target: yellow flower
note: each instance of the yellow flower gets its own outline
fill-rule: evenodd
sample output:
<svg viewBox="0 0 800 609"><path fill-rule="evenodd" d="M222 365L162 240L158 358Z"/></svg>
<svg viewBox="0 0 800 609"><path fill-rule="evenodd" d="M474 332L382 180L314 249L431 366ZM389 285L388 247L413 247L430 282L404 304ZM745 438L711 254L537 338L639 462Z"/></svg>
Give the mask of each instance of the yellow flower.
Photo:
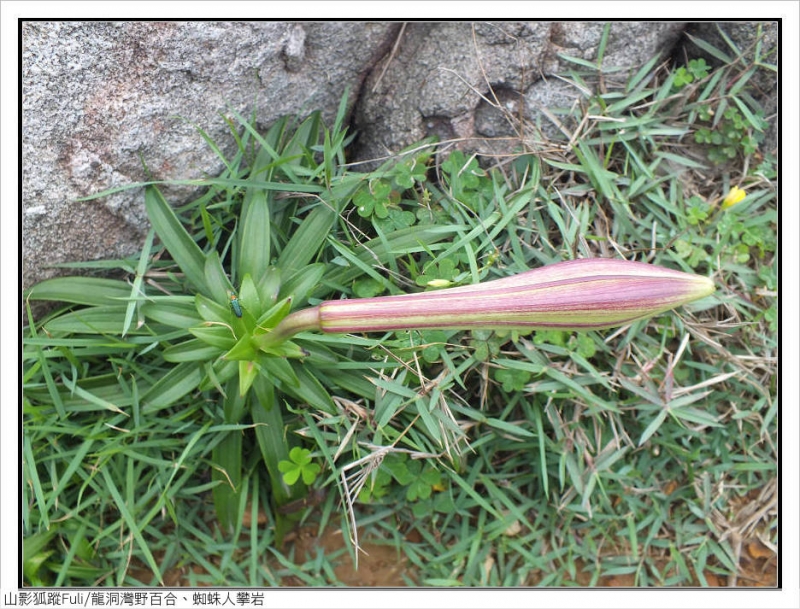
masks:
<svg viewBox="0 0 800 609"><path fill-rule="evenodd" d="M426 285L433 288L441 288L448 287L453 284L451 281L443 279L434 279L429 281L428 281Z"/></svg>
<svg viewBox="0 0 800 609"><path fill-rule="evenodd" d="M746 192L742 189L736 186L733 186L725 197L722 203L722 208L726 209L731 207L742 201L746 197Z"/></svg>

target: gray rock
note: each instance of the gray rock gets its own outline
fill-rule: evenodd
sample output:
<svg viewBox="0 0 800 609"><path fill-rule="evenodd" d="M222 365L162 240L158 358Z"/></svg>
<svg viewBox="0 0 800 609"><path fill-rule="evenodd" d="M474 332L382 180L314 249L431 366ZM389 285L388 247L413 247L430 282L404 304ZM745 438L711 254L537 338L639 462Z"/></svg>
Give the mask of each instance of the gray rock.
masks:
<svg viewBox="0 0 800 609"><path fill-rule="evenodd" d="M548 119L542 120L541 108L568 107L581 96L580 92L551 75L568 70L571 64L558 55L565 55L595 62L605 25L601 23L559 22L506 23L411 23L404 30L397 52L385 58L367 80L354 117L359 135L356 156L362 159L378 158L399 150L428 135L457 140L460 148L474 149L488 144L481 138L510 137L505 153L518 143L514 117L532 120L551 135L558 131ZM683 23L645 23L627 22L612 24L604 58L604 65L637 68L657 53L670 51L684 27Z"/></svg>
<svg viewBox="0 0 800 609"><path fill-rule="evenodd" d="M573 22L427 23L299 22L26 22L22 28L23 280L25 287L56 273L47 266L60 262L125 256L139 251L147 225L140 190L126 190L106 198L80 203L75 199L117 186L148 180L142 160L154 179L188 179L220 174L223 165L198 134L195 124L231 154L236 148L223 117L231 117L231 109L249 117L255 110L259 128L265 128L283 114L304 114L319 109L330 122L348 86L352 126L359 134L353 160L372 160L392 154L432 133L466 150L502 156L523 142L532 149L558 134L554 111L572 106L583 94L555 74L571 67L564 55L595 62L605 24ZM631 69L606 75L609 84L619 83L654 56L673 54L686 23L612 23L603 64ZM164 188L169 200L179 204L193 194L188 188ZM723 26L746 46L753 27ZM701 36L715 24L691 25ZM767 78L763 88L774 93L775 79Z"/></svg>
<svg viewBox="0 0 800 609"><path fill-rule="evenodd" d="M224 119L231 108L249 117L255 109L260 127L266 127L282 115L322 110L327 121L332 120L347 86L352 105L370 68L383 55L396 25L385 23L162 22L26 22L22 28L23 280L25 287L56 273L47 266L60 262L125 256L140 250L147 226L140 190L129 190L98 200L77 203L77 199L115 186L148 180L142 159L155 179L188 179L220 174L223 162L207 147L193 125L203 128L230 155L236 148ZM179 202L190 194L187 189L168 188L164 190L171 200Z"/></svg>

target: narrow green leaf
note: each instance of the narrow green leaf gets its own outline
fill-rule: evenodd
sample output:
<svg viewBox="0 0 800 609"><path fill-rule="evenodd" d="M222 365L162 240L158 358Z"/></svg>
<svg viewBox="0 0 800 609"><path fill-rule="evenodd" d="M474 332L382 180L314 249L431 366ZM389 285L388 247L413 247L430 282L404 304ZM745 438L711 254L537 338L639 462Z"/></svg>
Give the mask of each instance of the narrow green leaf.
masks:
<svg viewBox="0 0 800 609"><path fill-rule="evenodd" d="M292 308L304 307L307 303L308 297L319 284L325 274L326 269L326 265L322 263L317 263L306 266L295 273L282 285L278 297L280 300L290 298L292 303Z"/></svg>
<svg viewBox="0 0 800 609"><path fill-rule="evenodd" d="M207 322L216 323L230 321L231 314L227 296L223 301L224 305L219 301L213 300L199 294L195 295L195 306L201 318Z"/></svg>
<svg viewBox="0 0 800 609"><path fill-rule="evenodd" d="M653 421L650 423L642 434L638 442L637 446L641 447L645 443L646 443L653 434L658 430L665 420L667 415L667 410L661 410Z"/></svg>
<svg viewBox="0 0 800 609"><path fill-rule="evenodd" d="M454 472L448 470L451 480L455 481L458 486L468 495L482 508L496 518L502 520L503 516L476 491L471 484L466 481L460 476Z"/></svg>
<svg viewBox="0 0 800 609"><path fill-rule="evenodd" d="M336 413L336 408L328 392L316 377L300 363L293 361L289 363L300 383L296 386L289 386L285 387L287 393L306 402L313 407L333 415Z"/></svg>
<svg viewBox="0 0 800 609"><path fill-rule="evenodd" d="M339 270L333 270L325 276L332 284L347 284L363 274L366 268L376 264L385 264L391 258L401 255L425 251L438 242L446 240L459 232L460 227L453 225L447 226L416 226L396 231L385 236L385 240L377 238L365 243L354 252L356 259L362 263L364 267L357 266L345 267ZM320 288L314 292L314 296L318 296L328 290Z"/></svg>
<svg viewBox="0 0 800 609"><path fill-rule="evenodd" d="M250 122L246 121L235 109L229 108L230 112L234 115L247 132L264 148L275 163L283 158L277 151L278 141L267 141ZM282 168L288 179L295 185L301 185L301 180L292 172L290 168L284 166ZM269 134L276 133L279 138L283 130L282 125L280 130L271 130ZM251 180L250 187L254 183Z"/></svg>
<svg viewBox="0 0 800 609"><path fill-rule="evenodd" d="M247 179L227 178L194 179L174 180L156 180L144 182L131 183L116 187L91 195L77 199L79 201L87 201L94 200L120 192L146 187L151 187L160 185L177 186L188 186L194 188L206 187L211 188L248 188L253 186L253 182ZM325 191L324 187L316 184L294 183L290 186L292 191L305 193L318 194ZM286 182L259 182L259 188L283 192L287 190Z"/></svg>
<svg viewBox="0 0 800 609"><path fill-rule="evenodd" d="M60 277L42 281L31 288L24 294L25 299L36 300L44 300L89 305L121 305L131 297L131 285L122 281L102 278L82 277Z"/></svg>
<svg viewBox="0 0 800 609"><path fill-rule="evenodd" d="M48 529L25 537L24 543L22 545L22 559L24 564L27 565L33 561L36 561L36 557L44 552L47 547L54 536L59 532L57 528L50 528L48 523L47 528ZM26 576L30 576L26 570ZM41 565L35 564L36 568Z"/></svg>
<svg viewBox="0 0 800 609"><path fill-rule="evenodd" d="M61 332L74 333L101 334L121 335L123 330L123 323L127 309L127 305L115 305L113 306L95 306L90 308L73 311L54 318L45 323L44 327L47 333L57 333ZM140 334L146 331L141 328L131 330L128 334Z"/></svg>
<svg viewBox="0 0 800 609"><path fill-rule="evenodd" d="M226 395L226 391L222 385L235 377L238 372L238 362L230 360L218 359L212 363L207 361L203 366L203 370L206 375L198 387L200 391L215 389L222 395Z"/></svg>
<svg viewBox="0 0 800 609"><path fill-rule="evenodd" d="M718 88L719 82L726 73L726 70L716 70L704 87L697 99L698 104L714 96Z"/></svg>
<svg viewBox="0 0 800 609"><path fill-rule="evenodd" d="M433 399L426 403L421 399L414 400L414 405L425 427L433 440L438 444L442 444L442 431L439 424L438 417L434 416L439 412L436 410L436 403Z"/></svg>
<svg viewBox="0 0 800 609"><path fill-rule="evenodd" d="M539 450L539 466L541 481L546 499L549 498L549 477L547 471L546 446L546 437L544 432L540 406L536 404L532 406L534 413L534 420Z"/></svg>
<svg viewBox="0 0 800 609"><path fill-rule="evenodd" d="M239 294L239 300L244 309L253 316L258 316L263 309L263 306L260 300L260 295L252 278L248 273L242 276L242 281Z"/></svg>
<svg viewBox="0 0 800 609"><path fill-rule="evenodd" d="M278 260L277 266L281 268L284 277L290 277L306 265L317 256L321 247L325 242L336 219L338 213L326 204L321 204L316 207L305 217L300 226L293 234L281 253Z"/></svg>
<svg viewBox="0 0 800 609"><path fill-rule="evenodd" d="M125 336L133 321L134 314L136 313L138 301L144 294L142 287L155 234L154 230L151 227L146 236L144 245L140 255L135 277L131 289L130 300L128 303L125 318L123 322L123 329L122 336ZM140 310L139 319L139 324L143 323L142 315Z"/></svg>
<svg viewBox="0 0 800 609"><path fill-rule="evenodd" d="M270 241L270 211L265 190L258 189L254 191L250 200L244 203L238 232L239 238L239 246L238 269L237 277L240 282L245 275L256 278L264 274L269 266L271 258Z"/></svg>
<svg viewBox="0 0 800 609"><path fill-rule="evenodd" d="M107 410L128 416L128 414L122 410L116 405L89 391L84 389L72 380L62 376L62 383L77 397L91 404Z"/></svg>
<svg viewBox="0 0 800 609"><path fill-rule="evenodd" d="M174 363L196 361L202 361L214 359L220 355L221 351L218 347L210 345L206 342L198 339L192 339L169 347L164 350L163 356L165 361Z"/></svg>
<svg viewBox="0 0 800 609"><path fill-rule="evenodd" d="M668 160L673 163L694 169L703 170L707 169L706 166L694 160L684 156L662 151L654 153L656 158L663 158Z"/></svg>
<svg viewBox="0 0 800 609"><path fill-rule="evenodd" d="M496 418L487 418L485 422L491 427L498 430L511 435L526 437L535 437L534 434L517 424L510 423Z"/></svg>
<svg viewBox="0 0 800 609"><path fill-rule="evenodd" d="M316 146L319 142L320 136L322 129L322 119L321 112L315 111L298 126L291 138L282 151L282 155L289 160L286 165L293 166L303 166L313 169L313 166L309 167L310 163L313 163L312 148ZM280 165L280 169L283 169L284 165Z"/></svg>
<svg viewBox="0 0 800 609"><path fill-rule="evenodd" d="M279 508L291 501L304 496L307 490L304 484L299 483L289 488L284 482L279 467L279 462L289 460L289 443L284 428L283 414L275 398L274 388L267 377L260 376L253 382L253 393L255 398L251 403L250 413L255 424L255 432L262 458L269 474L275 508ZM280 511L276 509L276 536L279 542L293 525Z"/></svg>
<svg viewBox="0 0 800 609"><path fill-rule="evenodd" d="M205 326L189 328L190 333L205 343L226 351L232 348L236 344L236 339L230 327L215 325L216 326L204 327Z"/></svg>
<svg viewBox="0 0 800 609"><path fill-rule="evenodd" d="M585 68L593 70L597 70L597 63L583 59L582 58L574 57L561 53L557 53L557 56L561 59L569 63L573 63Z"/></svg>
<svg viewBox="0 0 800 609"><path fill-rule="evenodd" d="M224 359L228 360L239 361L252 360L256 358L257 352L255 347L252 342L252 337L248 334L244 334L228 352L224 354Z"/></svg>
<svg viewBox="0 0 800 609"><path fill-rule="evenodd" d="M159 568L147 544L142 535L136 518L131 512L128 506L125 502L116 486L108 468L102 467L100 471L105 483L105 487L113 499L120 513L134 537L149 567L160 583L163 585L163 579Z"/></svg>
<svg viewBox="0 0 800 609"><path fill-rule="evenodd" d="M656 65L662 59L660 55L656 54L644 65L636 73L627 83L626 88L629 92L636 89L641 85L643 88L652 78L653 72Z"/></svg>
<svg viewBox="0 0 800 609"><path fill-rule="evenodd" d="M599 42L596 53L597 60L597 69L602 70L603 66L603 62L605 55L606 48L610 32L611 27L611 23L606 23L604 26L600 41Z"/></svg>
<svg viewBox="0 0 800 609"><path fill-rule="evenodd" d="M606 109L606 114L609 116L615 117L631 106L652 96L652 90L646 89L631 94L616 102L609 105Z"/></svg>
<svg viewBox="0 0 800 609"><path fill-rule="evenodd" d="M286 359L267 356L262 356L260 360L262 371L265 377L269 379L272 384L276 381L288 387L298 387L300 382L291 365Z"/></svg>
<svg viewBox="0 0 800 609"><path fill-rule="evenodd" d="M42 373L44 377L51 403L53 404L60 419L62 420L66 419L67 414L55 380L43 350L38 344L35 349L37 358L40 364ZM29 327L34 328L33 324Z"/></svg>
<svg viewBox="0 0 800 609"><path fill-rule="evenodd" d="M245 397L237 394L234 390L236 386L236 381L230 380L227 385L223 402L224 419L227 424L239 424L248 407Z"/></svg>
<svg viewBox="0 0 800 609"><path fill-rule="evenodd" d="M76 471L85 466L85 458L89 451L96 442L91 439L87 439L71 453L69 462L64 470L60 474L60 480L59 485L63 484L65 487ZM53 494L48 500L47 509L42 512L43 517L59 500L59 494Z"/></svg>
<svg viewBox="0 0 800 609"><path fill-rule="evenodd" d="M198 314L193 298L189 297L165 297L165 298L142 304L142 311L146 318L165 325L176 328L187 328L196 325L202 321Z"/></svg>
<svg viewBox="0 0 800 609"><path fill-rule="evenodd" d="M722 427L722 426L714 415L708 412L699 409L688 407L681 407L677 408L670 408L670 414L679 419L692 423L714 427Z"/></svg>
<svg viewBox="0 0 800 609"><path fill-rule="evenodd" d="M338 107L337 112L331 131L335 134L342 133L347 127L343 128L345 118L347 115L347 110L350 93L350 86L346 85L344 90Z"/></svg>
<svg viewBox="0 0 800 609"><path fill-rule="evenodd" d="M758 119L744 102L737 97L733 96L732 99L744 115L750 126L755 130L763 133L764 129L762 125L762 121Z"/></svg>
<svg viewBox="0 0 800 609"><path fill-rule="evenodd" d="M623 199L616 187L614 180L617 176L604 168L602 163L595 154L595 150L580 140L578 146L574 151L580 160L585 172L590 179L597 190L608 200L612 202L619 202Z"/></svg>
<svg viewBox="0 0 800 609"><path fill-rule="evenodd" d="M239 372L238 376L239 380L239 385L238 394L241 398L247 396L248 392L259 372L258 364L253 360L239 360Z"/></svg>
<svg viewBox="0 0 800 609"><path fill-rule="evenodd" d="M225 437L212 451L212 460L214 464L212 471L212 480L219 482L212 490L216 515L221 529L229 534L236 528L242 483L242 441L243 437L241 431L229 431Z"/></svg>
<svg viewBox="0 0 800 609"><path fill-rule="evenodd" d="M206 284L210 293L217 302L228 302L228 292L235 291L223 267L217 251L213 251L210 255L206 257L204 268L204 273Z"/></svg>
<svg viewBox="0 0 800 609"><path fill-rule="evenodd" d="M183 272L190 283L200 292L208 296L214 297L206 283L205 270L205 255L186 230L173 210L156 187L148 187L145 193L145 206L150 222L164 245Z"/></svg>
<svg viewBox="0 0 800 609"><path fill-rule="evenodd" d="M33 488L34 494L41 518L42 522L42 526L46 529L50 529L49 512L45 499L41 481L39 478L35 459L29 435L26 433L23 438L23 453L24 459L23 463L26 481Z"/></svg>
<svg viewBox="0 0 800 609"><path fill-rule="evenodd" d="M292 301L290 298L285 298L278 302L271 307L259 318L257 323L260 328L271 329L282 319L288 315L291 309ZM266 334L262 336L266 338Z"/></svg>
<svg viewBox="0 0 800 609"><path fill-rule="evenodd" d="M709 43L700 38L687 34L689 39L702 50L708 53L726 65L733 62L732 58Z"/></svg>
<svg viewBox="0 0 800 609"><path fill-rule="evenodd" d="M141 396L141 401L144 405L144 412L151 412L168 407L176 401L195 389L196 389L203 377L201 369L196 363L187 362L179 364L164 375L148 390Z"/></svg>
<svg viewBox="0 0 800 609"><path fill-rule="evenodd" d="M256 282L260 300L264 307L269 307L275 303L278 297L280 291L281 281L281 273L279 267L271 266L258 275L253 278Z"/></svg>

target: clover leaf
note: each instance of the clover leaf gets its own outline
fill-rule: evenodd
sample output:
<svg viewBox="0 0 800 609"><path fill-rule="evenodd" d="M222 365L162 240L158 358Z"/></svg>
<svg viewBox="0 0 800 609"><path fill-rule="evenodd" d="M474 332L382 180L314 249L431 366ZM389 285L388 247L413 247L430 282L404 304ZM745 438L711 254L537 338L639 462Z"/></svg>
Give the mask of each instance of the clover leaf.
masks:
<svg viewBox="0 0 800 609"><path fill-rule="evenodd" d="M442 479L441 472L431 465L427 464L423 467L418 461L411 461L408 467L409 471L414 474L414 478L410 482L406 491L406 499L410 501L414 501L418 499L426 499L430 497L433 490L441 487L442 483Z"/></svg>
<svg viewBox="0 0 800 609"><path fill-rule="evenodd" d="M317 464L312 462L311 451L300 447L295 447L290 450L289 457L290 461L284 460L279 461L278 468L282 473L283 480L287 485L291 486L295 484L301 476L306 485L312 484L321 470L321 467Z"/></svg>
<svg viewBox="0 0 800 609"><path fill-rule="evenodd" d="M359 190L354 197L353 201L356 206L357 213L362 217L367 218L373 216L377 218L386 218L389 213L389 205L396 202L395 199L399 199L399 193L393 191L389 182L385 180L378 179L370 182L368 189Z"/></svg>

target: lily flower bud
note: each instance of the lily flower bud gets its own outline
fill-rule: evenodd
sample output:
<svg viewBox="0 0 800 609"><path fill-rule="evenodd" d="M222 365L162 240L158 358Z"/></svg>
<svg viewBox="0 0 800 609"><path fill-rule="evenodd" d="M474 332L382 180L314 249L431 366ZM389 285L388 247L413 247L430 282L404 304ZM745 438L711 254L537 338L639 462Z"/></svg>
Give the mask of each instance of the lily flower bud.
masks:
<svg viewBox="0 0 800 609"><path fill-rule="evenodd" d="M275 328L276 338L303 330L315 329L331 333L346 333L434 328L441 329L565 329L582 330L603 329L623 325L658 314L711 294L716 289L709 278L638 262L597 258L562 262L484 283L415 294L327 301L314 308L292 314Z"/></svg>

